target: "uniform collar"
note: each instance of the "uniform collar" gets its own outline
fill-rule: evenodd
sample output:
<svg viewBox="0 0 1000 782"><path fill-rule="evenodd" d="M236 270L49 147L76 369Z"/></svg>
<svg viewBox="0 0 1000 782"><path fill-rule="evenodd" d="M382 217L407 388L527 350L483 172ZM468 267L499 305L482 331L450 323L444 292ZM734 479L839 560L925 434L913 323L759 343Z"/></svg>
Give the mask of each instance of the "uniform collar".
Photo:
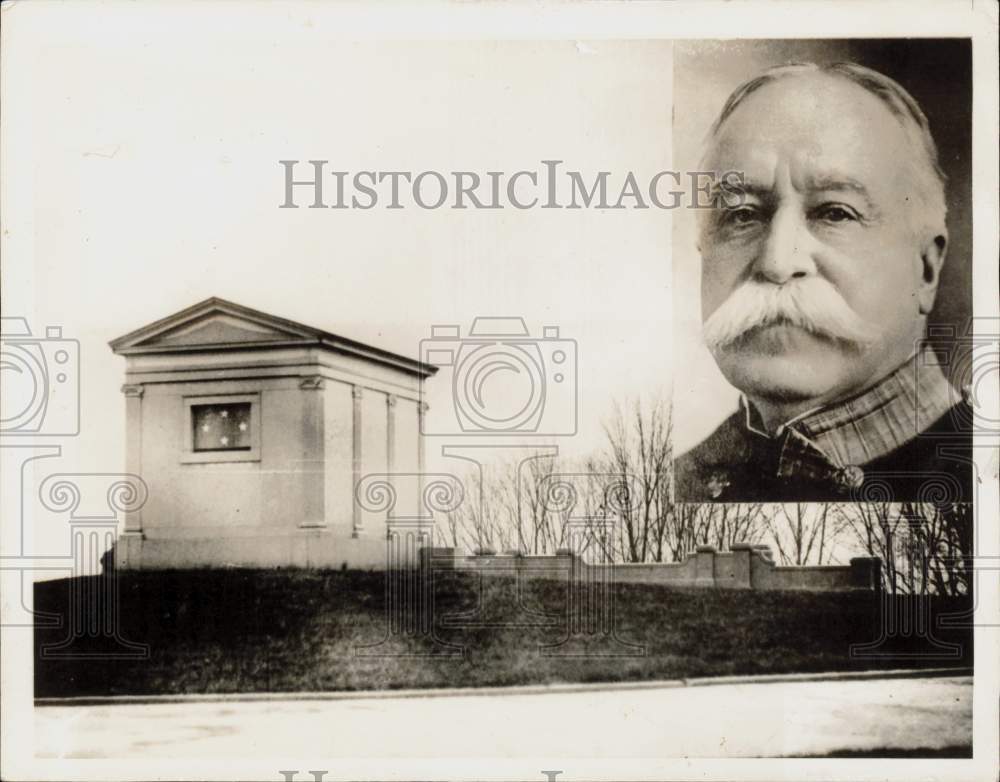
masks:
<svg viewBox="0 0 1000 782"><path fill-rule="evenodd" d="M826 472L825 468L843 469L865 464L886 455L917 437L948 411L957 402L955 392L944 375L933 349L925 345L894 372L858 396L806 412L783 424L772 437L765 433L759 413L745 397L741 398L742 420L746 431L759 445L761 438L781 446L778 468L778 475L793 475L811 463L806 472Z"/></svg>

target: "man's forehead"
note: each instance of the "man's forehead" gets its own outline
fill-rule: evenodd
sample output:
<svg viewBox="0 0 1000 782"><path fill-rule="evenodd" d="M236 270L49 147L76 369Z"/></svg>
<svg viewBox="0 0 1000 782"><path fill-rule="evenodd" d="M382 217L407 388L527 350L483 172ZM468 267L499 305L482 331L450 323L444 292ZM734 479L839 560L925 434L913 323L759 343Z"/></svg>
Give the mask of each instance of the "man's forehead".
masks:
<svg viewBox="0 0 1000 782"><path fill-rule="evenodd" d="M725 182L723 189L733 192L740 192L759 195L769 195L779 188L778 179L784 179L787 172L788 180L795 189L803 193L831 191L850 192L869 198L873 189L862 173L859 177L847 169L825 168L815 160L810 164L786 166L776 163L758 171L751 167L740 172L739 181L731 180Z"/></svg>
<svg viewBox="0 0 1000 782"><path fill-rule="evenodd" d="M704 159L707 169L744 171L746 179L763 186L773 182L776 168L787 164L796 186L813 187L824 181L854 182L876 190L879 179L896 178L894 168L905 162L900 156L908 149L905 133L896 118L880 100L852 82L825 74L786 76L763 86L748 96L726 120L709 146Z"/></svg>

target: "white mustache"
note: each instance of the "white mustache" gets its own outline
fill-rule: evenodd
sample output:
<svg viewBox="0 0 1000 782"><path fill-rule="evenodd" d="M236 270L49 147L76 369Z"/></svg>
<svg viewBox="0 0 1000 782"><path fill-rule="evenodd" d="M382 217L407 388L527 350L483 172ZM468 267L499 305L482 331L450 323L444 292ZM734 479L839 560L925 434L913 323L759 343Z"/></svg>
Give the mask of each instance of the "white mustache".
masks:
<svg viewBox="0 0 1000 782"><path fill-rule="evenodd" d="M781 285L757 282L746 282L733 292L725 301L703 324L703 336L708 347L713 350L725 348L740 340L751 330L782 322L794 325L819 336L851 343L864 349L876 338L877 329L853 311L832 285L818 277L810 277L802 280Z"/></svg>

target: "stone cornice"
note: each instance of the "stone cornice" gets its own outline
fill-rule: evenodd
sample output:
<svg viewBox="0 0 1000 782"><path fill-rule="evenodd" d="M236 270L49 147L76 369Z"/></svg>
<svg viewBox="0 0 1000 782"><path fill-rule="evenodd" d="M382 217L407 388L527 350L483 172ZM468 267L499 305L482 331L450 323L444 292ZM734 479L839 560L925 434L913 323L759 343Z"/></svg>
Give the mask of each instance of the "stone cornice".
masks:
<svg viewBox="0 0 1000 782"><path fill-rule="evenodd" d="M172 315L149 324L111 341L109 345L116 354L128 356L154 354L181 354L194 352L261 351L292 347L314 347L340 354L352 356L393 368L420 377L427 377L437 373L437 367L379 348L309 326L214 297ZM244 322L247 326L246 338L237 339L208 339L191 343L179 342L176 335L185 333L186 328L210 322L213 317L221 317Z"/></svg>

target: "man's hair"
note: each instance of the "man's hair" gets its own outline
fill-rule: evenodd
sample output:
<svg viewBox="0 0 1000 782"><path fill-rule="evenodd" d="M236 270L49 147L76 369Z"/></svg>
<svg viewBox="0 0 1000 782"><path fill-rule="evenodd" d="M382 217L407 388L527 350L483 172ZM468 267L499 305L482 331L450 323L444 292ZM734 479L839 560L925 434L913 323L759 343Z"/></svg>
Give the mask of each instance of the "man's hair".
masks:
<svg viewBox="0 0 1000 782"><path fill-rule="evenodd" d="M916 101L899 83L887 76L874 70L852 62L840 62L824 65L808 62L794 62L773 67L740 85L728 98L708 134L708 141L714 140L728 118L748 96L763 86L787 77L809 73L822 73L841 78L858 85L877 98L893 115L903 129L914 154L913 174L917 191L915 200L919 211L915 225L918 229L928 231L935 235L945 235L947 208L945 196L946 177L939 163L938 152L925 115Z"/></svg>

